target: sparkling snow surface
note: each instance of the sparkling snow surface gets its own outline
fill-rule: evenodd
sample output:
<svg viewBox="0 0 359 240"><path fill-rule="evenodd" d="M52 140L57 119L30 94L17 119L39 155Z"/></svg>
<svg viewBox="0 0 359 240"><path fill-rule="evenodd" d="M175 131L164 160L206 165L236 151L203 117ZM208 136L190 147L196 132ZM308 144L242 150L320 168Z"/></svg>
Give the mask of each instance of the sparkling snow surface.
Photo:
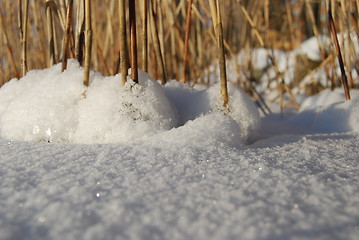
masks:
<svg viewBox="0 0 359 240"><path fill-rule="evenodd" d="M70 64L70 71L59 74L59 65L51 69L31 73L20 81L14 80L0 89L0 177L0 240L27 239L206 239L357 239L359 235L359 96L358 92L352 91L353 100L345 103L341 91L326 91L315 97L301 99L305 109L282 120L278 114L260 118L246 94L231 88L232 109L227 117L220 112L218 85L204 91L196 91L173 82L163 88L142 73L140 86L129 85L126 91L117 86L115 80L92 73L92 85L85 93L81 83L81 69ZM35 76L51 74L50 87ZM40 131L32 132L35 123ZM329 98L339 100L330 103Z"/></svg>

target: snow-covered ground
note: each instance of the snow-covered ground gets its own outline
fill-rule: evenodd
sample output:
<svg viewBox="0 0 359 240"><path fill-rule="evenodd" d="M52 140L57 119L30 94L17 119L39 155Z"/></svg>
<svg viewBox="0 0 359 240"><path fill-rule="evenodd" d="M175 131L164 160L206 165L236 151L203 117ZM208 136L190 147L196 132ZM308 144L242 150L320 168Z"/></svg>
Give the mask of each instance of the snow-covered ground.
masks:
<svg viewBox="0 0 359 240"><path fill-rule="evenodd" d="M82 87L82 70L72 61L68 70L61 74L59 65L47 70L33 71L20 81L14 80L0 88L0 239L174 239L357 239L359 235L359 92L351 91L353 100L345 102L342 90L326 91L317 96L298 99L303 107L302 111L281 116L277 114L261 117L248 96L231 86L229 112L223 115L218 84L200 92L174 82L162 87L141 72L140 86L129 83L121 88L119 76L105 78L93 72L89 89Z"/></svg>

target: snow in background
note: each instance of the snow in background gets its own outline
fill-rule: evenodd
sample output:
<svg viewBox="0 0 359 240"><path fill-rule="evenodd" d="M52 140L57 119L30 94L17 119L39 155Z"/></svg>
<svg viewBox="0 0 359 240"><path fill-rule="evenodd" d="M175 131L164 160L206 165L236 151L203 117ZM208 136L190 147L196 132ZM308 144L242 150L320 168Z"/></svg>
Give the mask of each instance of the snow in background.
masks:
<svg viewBox="0 0 359 240"><path fill-rule="evenodd" d="M237 82L239 73L242 79L248 78L251 74L256 75L256 72L265 73L259 76L257 90L263 93L270 99L274 99L278 97L278 92L268 90L268 86L273 89L277 88L277 82L272 80L277 78L277 73L273 66L272 62L268 56L269 53L275 62L279 70L283 75L283 79L287 85L291 85L295 79L296 69L299 67L296 65L298 56L306 57L310 60L320 63L322 60L318 43L320 42L324 52L330 52L329 49L332 45L332 40L327 36L321 34L318 38L314 36L301 43L300 46L292 51L286 51L275 49L266 49L262 48L241 50L238 55L236 61L232 59L232 64L226 64L229 71L228 77L230 81ZM322 66L316 68L304 77L304 79L300 82L298 88L293 89L293 93L303 94L305 90L305 85L315 82L319 83L323 86L327 86L329 81L326 76L324 67ZM359 46L357 36L354 32L350 34L345 33L337 35L339 42L343 43L341 51L343 52L352 52L354 48L355 53L345 54L347 58L354 54L359 54ZM240 71L238 74L238 66L247 66L249 62L253 71L253 73ZM358 74L355 68L355 62L351 59L345 59L346 62L351 62L353 67L351 71L354 79L358 78ZM335 57L335 63L334 70L335 76L340 77L341 73L340 67L337 59ZM219 73L219 67L212 68L212 72ZM215 78L212 78L211 82L215 82ZM353 41L349 44L349 38Z"/></svg>
<svg viewBox="0 0 359 240"><path fill-rule="evenodd" d="M249 97L233 85L229 85L230 101L228 114L223 114L218 84L206 90L195 90L176 82L161 86L144 73L140 73L140 85L135 85L130 81L122 88L119 76L105 77L91 71L90 88L84 88L82 84L82 70L75 62L70 62L69 69L61 74L59 65L40 71L31 71L23 79L10 81L0 89L0 200L0 240L29 239L86 239L90 240L105 239L239 239L243 240L274 239L356 240L359 234L359 126L359 91L351 91L353 100L344 102L343 90L325 91L314 97L299 96L298 101L303 105L302 110L296 113L287 113L282 117L277 113L261 118Z"/></svg>
<svg viewBox="0 0 359 240"><path fill-rule="evenodd" d="M345 101L344 89L336 89L334 92L328 89L315 96L305 98L301 103L302 111L301 111L289 120L294 125L303 127L311 131L320 132L328 132L326 133L335 132L359 132L359 90L351 90L351 101Z"/></svg>

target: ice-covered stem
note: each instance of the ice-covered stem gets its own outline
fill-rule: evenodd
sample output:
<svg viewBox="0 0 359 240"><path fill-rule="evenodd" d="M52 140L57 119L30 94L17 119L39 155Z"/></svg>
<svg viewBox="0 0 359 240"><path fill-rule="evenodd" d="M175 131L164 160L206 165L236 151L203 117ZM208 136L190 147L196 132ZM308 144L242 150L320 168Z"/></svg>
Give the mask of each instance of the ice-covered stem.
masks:
<svg viewBox="0 0 359 240"><path fill-rule="evenodd" d="M345 71L344 64L343 60L339 43L337 36L337 33L335 25L332 14L331 6L331 2L329 1L328 13L328 17L331 31L338 59L341 71L342 78L341 78L344 89L346 100L350 100L351 99L349 89L347 77Z"/></svg>
<svg viewBox="0 0 359 240"><path fill-rule="evenodd" d="M122 82L123 86L125 84L127 80L128 70L128 49L127 45L126 28L126 21L125 4L125 0L119 0L119 12L120 32L120 65L122 78Z"/></svg>
<svg viewBox="0 0 359 240"><path fill-rule="evenodd" d="M64 43L62 51L62 58L63 56L62 63L62 71L64 71L67 67L68 49L70 36L70 32L72 20L73 2L73 0L69 0L67 10L67 21L65 34L64 39Z"/></svg>
<svg viewBox="0 0 359 240"><path fill-rule="evenodd" d="M191 8L193 0L189 0L188 4L187 15L186 23L185 42L184 48L183 63L183 67L184 71L183 76L183 81L181 82L185 83L187 82L188 64L188 48L190 31L191 23Z"/></svg>
<svg viewBox="0 0 359 240"><path fill-rule="evenodd" d="M129 0L129 6L130 26L130 43L131 63L131 76L132 80L136 83L138 83L138 73L137 54L137 45L136 26L136 5L135 0Z"/></svg>
<svg viewBox="0 0 359 240"><path fill-rule="evenodd" d="M89 79L91 60L92 38L91 16L91 1L89 0L85 0L85 58L84 75L83 84L86 86L90 85L89 84Z"/></svg>
<svg viewBox="0 0 359 240"><path fill-rule="evenodd" d="M219 1L211 0L209 0L212 19L213 24L215 33L217 39L218 51L218 56L220 71L221 95L223 101L223 105L226 109L228 106L228 95L227 82L226 65L224 49L223 34L222 20L221 17Z"/></svg>
<svg viewBox="0 0 359 240"><path fill-rule="evenodd" d="M153 3L154 2L150 1L150 19L151 25L152 41L154 45L154 48L156 57L161 73L161 84L165 84L167 81L163 57L160 46L160 43L158 35L158 31L155 19L155 15L153 7Z"/></svg>
<svg viewBox="0 0 359 240"><path fill-rule="evenodd" d="M12 49L9 43L8 38L5 27L3 17L3 16L0 12L0 22L1 22L0 26L2 27L4 40L10 62L16 77L17 79L18 77L19 80L20 76L18 69L17 69L13 53Z"/></svg>

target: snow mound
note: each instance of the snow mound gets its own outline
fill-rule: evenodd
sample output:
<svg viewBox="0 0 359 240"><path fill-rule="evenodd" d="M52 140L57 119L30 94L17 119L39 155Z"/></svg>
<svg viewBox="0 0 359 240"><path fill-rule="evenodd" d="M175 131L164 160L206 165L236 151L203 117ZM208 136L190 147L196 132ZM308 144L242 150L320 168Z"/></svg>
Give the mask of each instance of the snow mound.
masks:
<svg viewBox="0 0 359 240"><path fill-rule="evenodd" d="M234 84L228 83L229 104L228 105L228 114L232 119L236 121L240 128L240 134L242 141L247 141L251 137L255 135L257 131L260 127L261 122L259 113L257 108L254 103L248 95ZM220 93L220 83L218 83L212 87L208 89L208 96L210 104L210 110L215 112L219 112L223 110L222 101Z"/></svg>
<svg viewBox="0 0 359 240"><path fill-rule="evenodd" d="M81 81L83 74L73 61L69 61L68 70L61 73L61 66L57 65L51 68L43 70L34 70L30 72L20 80L14 79L3 86L0 91L0 99L1 103L0 112L0 125L1 137L9 139L31 141L53 141L57 142L66 141L70 141L78 123L78 102L83 99L82 93L86 90Z"/></svg>
<svg viewBox="0 0 359 240"><path fill-rule="evenodd" d="M316 108L321 107L327 107L334 104L342 102L345 100L345 94L343 88L337 88L332 91L331 89L326 89L322 91L318 94L313 96L305 96L301 99L300 100L301 108L304 110ZM355 98L357 97L355 92L356 91L352 90L352 97Z"/></svg>
<svg viewBox="0 0 359 240"><path fill-rule="evenodd" d="M164 94L162 87L145 73L140 73L140 84L136 85L130 80L122 88L119 75L111 77L104 77L97 73L91 71L90 85L87 89L82 85L83 69L74 61L70 61L67 70L61 73L60 64L48 69L31 71L23 78L19 80L14 79L2 87L0 91L0 99L2 103L0 109L0 125L1 137L9 139L29 141L67 142L82 143L99 143L122 142L170 129L176 126L176 113Z"/></svg>
<svg viewBox="0 0 359 240"><path fill-rule="evenodd" d="M306 97L302 104L302 110L288 120L290 123L308 130L316 132L328 133L339 132L359 132L359 99L358 92L352 90L352 100L348 101L344 101L345 98L343 89L336 89L335 91L325 90L316 96Z"/></svg>
<svg viewBox="0 0 359 240"><path fill-rule="evenodd" d="M298 49L296 49L296 54L304 54L310 59L314 61L321 61L321 57L320 50L318 43L318 41L325 46L328 46L330 43L330 39L327 37L323 35L322 35L317 38L318 37L312 37L308 39L303 42L302 43Z"/></svg>
<svg viewBox="0 0 359 240"><path fill-rule="evenodd" d="M242 134L241 129L237 122L230 117L218 112L213 112L189 121L185 125L162 133L155 136L154 141L165 143L170 146L172 144L176 146L183 146L188 148L189 142L192 147L199 148L207 147L212 148L227 146L232 147L238 147L243 145L243 142L241 138Z"/></svg>
<svg viewBox="0 0 359 240"><path fill-rule="evenodd" d="M229 109L226 117L214 113L224 114L222 103L219 83L208 89L199 91L177 82L172 82L164 87L152 79L144 72L139 71L139 84L135 84L130 78L123 87L120 82L121 75L105 77L98 73L91 71L89 88L82 85L83 70L76 61L70 60L66 71L62 72L60 64L44 70L33 70L20 80L14 79L0 88L0 134L1 138L23 141L47 142L94 143L112 143L127 142L143 138L147 138L180 126L184 126L169 132L167 136L177 139L176 134L185 137L186 141L201 142L201 138L206 138L206 132L211 131L210 137L207 142L213 144L217 141L232 145L240 145L253 135L259 127L260 119L258 111L251 99L234 85L229 85Z"/></svg>
<svg viewBox="0 0 359 240"><path fill-rule="evenodd" d="M128 141L155 134L172 128L177 126L177 116L176 111L166 97L161 86L142 71L139 75L139 84L135 84L132 80L128 79L127 83L123 87L119 82L119 76L109 77L96 77L89 87L86 92L86 100L79 103L79 121L77 130L74 135L74 142L87 143L104 143Z"/></svg>
<svg viewBox="0 0 359 240"><path fill-rule="evenodd" d="M166 85L166 94L171 101L177 108L182 118L182 122L185 123L190 120L193 120L204 115L215 113L219 113L228 112L227 115L238 124L239 129L238 134L240 138L240 141L244 142L248 141L250 137L254 136L260 127L260 116L257 108L254 103L248 95L234 84L228 83L228 89L229 101L228 110L224 109L222 98L220 92L220 83L215 84L207 89L199 91L188 87L178 82L171 82Z"/></svg>

